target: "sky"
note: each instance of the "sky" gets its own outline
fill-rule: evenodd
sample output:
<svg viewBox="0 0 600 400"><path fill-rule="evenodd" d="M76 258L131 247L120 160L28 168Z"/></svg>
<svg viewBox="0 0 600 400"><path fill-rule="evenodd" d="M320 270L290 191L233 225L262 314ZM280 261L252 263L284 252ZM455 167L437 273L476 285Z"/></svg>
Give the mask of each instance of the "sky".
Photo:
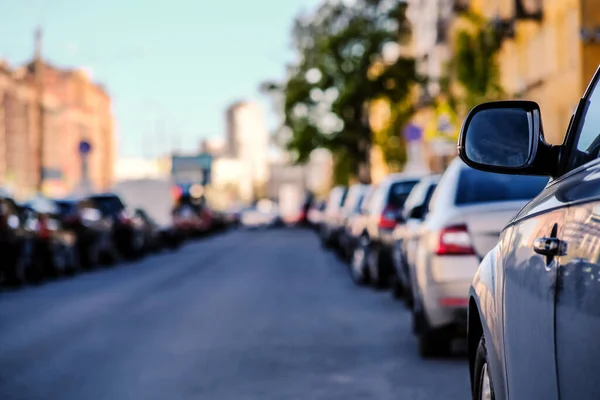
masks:
<svg viewBox="0 0 600 400"><path fill-rule="evenodd" d="M32 57L35 27L39 24L43 30L43 57L54 65L68 68L79 67L86 69L95 81L104 84L112 98L120 157L156 156L173 148L196 149L202 138L221 137L225 131L225 108L232 102L244 99L261 101L269 123L274 124L269 99L259 93L258 86L262 81L283 78L286 63L293 59L290 43L290 34L294 17L300 11L313 9L319 0L245 0L223 1L193 0L0 0L0 57L16 67Z"/></svg>

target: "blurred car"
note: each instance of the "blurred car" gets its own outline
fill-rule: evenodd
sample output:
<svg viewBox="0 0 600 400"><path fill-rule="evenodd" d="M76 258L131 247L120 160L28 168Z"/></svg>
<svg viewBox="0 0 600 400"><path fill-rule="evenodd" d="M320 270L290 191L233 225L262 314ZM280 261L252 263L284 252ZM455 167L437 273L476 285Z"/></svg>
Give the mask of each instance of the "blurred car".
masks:
<svg viewBox="0 0 600 400"><path fill-rule="evenodd" d="M256 206L242 211L240 220L242 227L249 228L263 228L272 227L278 224L279 220L279 215L277 206L274 202L260 200Z"/></svg>
<svg viewBox="0 0 600 400"><path fill-rule="evenodd" d="M4 282L10 284L19 284L25 281L29 275L29 269L32 265L32 254L31 237L24 224L19 206L7 193L0 193L0 252L2 259L0 266L0 283Z"/></svg>
<svg viewBox="0 0 600 400"><path fill-rule="evenodd" d="M360 235L352 257L351 269L354 281L358 284L369 282L376 287L382 287L389 283L389 279L393 271L392 253L393 245L393 232L397 223L397 214L403 207L410 192L423 176L421 175L399 173L387 176L380 184L370 197L364 220L364 228Z"/></svg>
<svg viewBox="0 0 600 400"><path fill-rule="evenodd" d="M26 228L33 233L33 250L32 261L34 265L32 270L36 275L37 280L43 276L56 277L62 275L75 273L80 267L80 261L78 253L77 236L75 232L62 221L59 207L54 201L43 197L37 197L22 206L21 210Z"/></svg>
<svg viewBox="0 0 600 400"><path fill-rule="evenodd" d="M510 174L515 181L522 179L513 175L539 175L551 178L549 184L504 227L498 242L481 262L469 289L468 324L468 356L473 399L483 395L497 399L600 399L600 385L595 381L600 365L600 214L600 67L574 111L561 145L549 144L544 138L542 119L539 104L528 101L507 101L482 104L472 110L464 123L459 142L459 155L469 166L486 171Z"/></svg>
<svg viewBox="0 0 600 400"><path fill-rule="evenodd" d="M307 220L311 227L318 229L323 221L324 211L326 207L326 201L315 201L310 207L307 214Z"/></svg>
<svg viewBox="0 0 600 400"><path fill-rule="evenodd" d="M160 226L159 229L160 238L163 248L174 250L178 249L181 245L183 241L183 237L176 227L172 225L168 225L164 226Z"/></svg>
<svg viewBox="0 0 600 400"><path fill-rule="evenodd" d="M88 199L95 209L99 210L102 214L102 218L108 218L111 222L111 235L116 247L120 254L128 258L136 258L143 255L144 247L144 239L145 233L140 220L135 218L134 212L127 208L118 195L111 193L89 195Z"/></svg>
<svg viewBox="0 0 600 400"><path fill-rule="evenodd" d="M144 241L143 243L144 251L149 252L157 252L162 249L161 234L161 228L152 217L148 215L146 211L140 208L136 208L134 211L134 218L138 219L137 223L140 225L144 233Z"/></svg>
<svg viewBox="0 0 600 400"><path fill-rule="evenodd" d="M111 229L112 221L107 217L102 215L101 211L95 207L91 201L86 199L65 199L54 201L58 207L60 218L65 227L75 232L77 239L77 249L81 265L88 267L96 266L104 260L112 262L118 258L111 235Z"/></svg>
<svg viewBox="0 0 600 400"><path fill-rule="evenodd" d="M532 176L514 177L475 170L457 158L450 165L441 178L430 202L430 212L420 227L414 267L410 270L414 305L412 311L414 333L418 335L420 353L424 356L442 355L448 352L454 338L466 334L467 321L468 289L481 260L496 244L504 227L525 204L538 194L548 182L548 178Z"/></svg>
<svg viewBox="0 0 600 400"><path fill-rule="evenodd" d="M419 231L429 211L429 204L433 194L441 175L430 175L420 180L410 193L402 210L398 216L399 223L394 230L393 235L394 244L393 257L394 270L393 271L391 288L393 296L397 298L403 296L408 307L412 307L412 297L410 279L410 273L411 265L414 265L415 251L418 245Z"/></svg>
<svg viewBox="0 0 600 400"><path fill-rule="evenodd" d="M342 256L348 259L352 256L358 237L352 234L351 228L354 219L360 215L362 202L372 186L364 184L354 184L349 188L347 198L341 212L342 214L342 223L343 225L339 235L339 245Z"/></svg>
<svg viewBox="0 0 600 400"><path fill-rule="evenodd" d="M348 191L348 188L344 186L336 186L331 191L328 199L320 229L320 235L322 244L326 247L336 246L337 244L339 234L343 226L342 223L342 209L344 205Z"/></svg>

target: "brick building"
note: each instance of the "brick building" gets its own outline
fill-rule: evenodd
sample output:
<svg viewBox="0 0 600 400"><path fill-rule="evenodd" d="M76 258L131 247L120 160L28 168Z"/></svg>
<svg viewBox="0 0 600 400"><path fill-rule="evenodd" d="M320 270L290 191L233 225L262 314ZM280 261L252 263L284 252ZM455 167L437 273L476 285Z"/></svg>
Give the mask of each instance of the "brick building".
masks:
<svg viewBox="0 0 600 400"><path fill-rule="evenodd" d="M90 141L92 148L89 158L89 177L94 190L105 190L111 187L113 182L115 153L115 139L110 97L102 87L94 83L81 71L61 69L45 63L42 68L43 86L43 166L44 172L43 189L48 195L57 196L69 195L82 181L82 167L78 147L81 140ZM4 62L0 67L0 186L7 186L19 197L27 197L35 192L39 177L40 166L38 109L33 63L17 69L12 69Z"/></svg>

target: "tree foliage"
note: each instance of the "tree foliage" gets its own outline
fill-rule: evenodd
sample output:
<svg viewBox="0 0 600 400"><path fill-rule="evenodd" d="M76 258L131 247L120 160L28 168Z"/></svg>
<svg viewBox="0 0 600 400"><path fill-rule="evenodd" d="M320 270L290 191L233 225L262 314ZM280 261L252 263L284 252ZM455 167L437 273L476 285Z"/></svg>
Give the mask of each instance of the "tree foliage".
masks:
<svg viewBox="0 0 600 400"><path fill-rule="evenodd" d="M368 114L369 103L376 99L386 99L393 111L387 134L400 140L398 124L405 119L398 110L406 111L406 107L397 108L396 105L405 104L412 85L416 79L413 59L400 56L384 57L393 51L398 52L398 44L408 39L410 31L406 15L406 3L394 0L356 0L351 7L340 2L325 2L311 16L301 15L296 19L293 31L293 44L299 59L290 69L288 78L282 88L285 95L284 109L285 124L294 133L286 145L297 154L299 162L306 161L313 150L322 147L331 150L341 170L350 171L356 175L369 164L369 152L374 142L388 143L388 138L376 140L369 125ZM396 145L396 152L402 153L404 147ZM361 176L362 180L369 180L368 173ZM404 155L397 155L397 160L403 160ZM392 151L384 152L388 156L393 156Z"/></svg>
<svg viewBox="0 0 600 400"><path fill-rule="evenodd" d="M457 31L455 52L451 67L456 80L462 88L463 93L459 101L467 110L482 102L499 99L504 95L500 82L500 73L497 56L502 42L501 32L480 16L472 13L465 16L470 24L467 28Z"/></svg>

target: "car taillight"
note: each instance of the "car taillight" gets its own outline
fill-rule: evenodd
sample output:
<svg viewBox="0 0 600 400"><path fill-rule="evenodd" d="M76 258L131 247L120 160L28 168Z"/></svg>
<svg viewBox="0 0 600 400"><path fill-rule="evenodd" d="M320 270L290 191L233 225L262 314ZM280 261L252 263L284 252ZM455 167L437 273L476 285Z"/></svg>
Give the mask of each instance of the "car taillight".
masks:
<svg viewBox="0 0 600 400"><path fill-rule="evenodd" d="M39 237L43 239L46 239L50 238L51 234L48 224L48 221L46 217L42 216L41 215L38 219L38 233Z"/></svg>
<svg viewBox="0 0 600 400"><path fill-rule="evenodd" d="M383 211L380 218L379 224L379 228L384 229L391 229L395 228L396 224L396 215L397 211L393 208L388 206Z"/></svg>
<svg viewBox="0 0 600 400"><path fill-rule="evenodd" d="M81 221L81 217L78 215L70 215L65 217L65 222L70 223L77 223Z"/></svg>
<svg viewBox="0 0 600 400"><path fill-rule="evenodd" d="M440 231L438 245L436 252L437 255L470 255L475 254L474 250L472 246L471 238L468 232L466 225L457 225L444 228Z"/></svg>
<svg viewBox="0 0 600 400"><path fill-rule="evenodd" d="M118 217L120 222L123 224L131 224L132 222L132 220L125 210L122 210Z"/></svg>

